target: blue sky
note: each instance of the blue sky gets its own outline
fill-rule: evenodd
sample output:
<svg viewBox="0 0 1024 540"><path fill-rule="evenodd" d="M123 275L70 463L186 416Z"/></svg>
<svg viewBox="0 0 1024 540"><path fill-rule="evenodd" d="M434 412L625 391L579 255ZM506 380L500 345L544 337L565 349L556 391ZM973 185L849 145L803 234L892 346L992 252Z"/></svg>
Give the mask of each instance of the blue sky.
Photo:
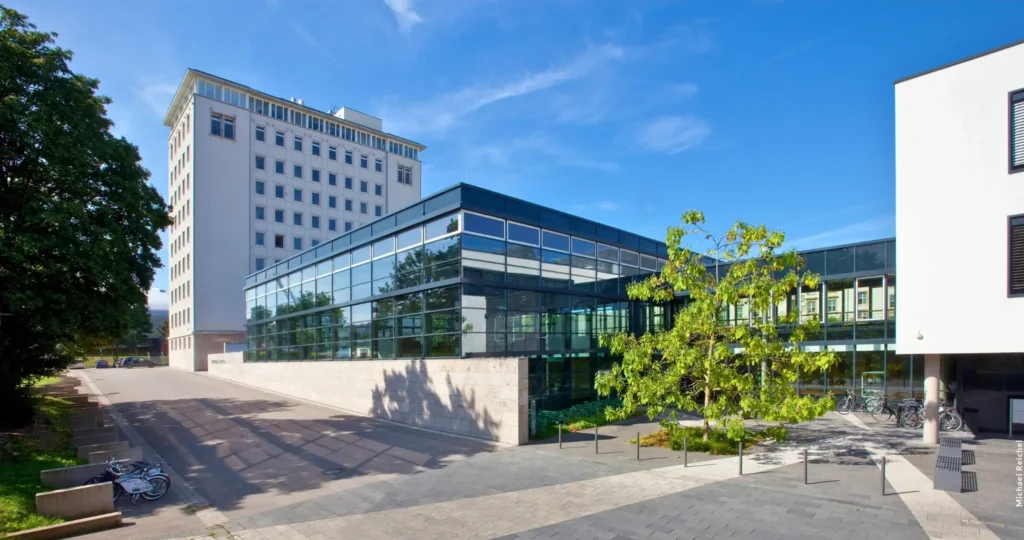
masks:
<svg viewBox="0 0 1024 540"><path fill-rule="evenodd" d="M424 195L463 180L656 238L688 208L704 209L714 230L723 230L735 220L763 223L785 231L795 247L807 248L894 235L893 83L896 79L1023 38L1024 3L1012 1L659 1L427 0L150 2L49 0L6 1L43 29L60 33L59 44L75 51L74 69L102 80L101 91L114 99L109 111L118 132L137 144L157 190L166 193L166 129L160 121L186 67L198 68L321 109L346 106L383 117L385 130L424 143ZM159 269L155 286L167 288L167 269Z"/></svg>

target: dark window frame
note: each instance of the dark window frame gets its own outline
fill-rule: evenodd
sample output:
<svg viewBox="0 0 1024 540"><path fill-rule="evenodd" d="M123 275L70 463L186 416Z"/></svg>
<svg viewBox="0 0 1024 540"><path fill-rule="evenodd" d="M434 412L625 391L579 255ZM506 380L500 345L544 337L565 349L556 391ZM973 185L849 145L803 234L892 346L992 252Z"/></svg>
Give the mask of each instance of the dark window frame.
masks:
<svg viewBox="0 0 1024 540"><path fill-rule="evenodd" d="M1024 159L1020 165L1014 165L1014 108L1014 103L1024 102L1024 88L1008 92L1008 156L1008 173L1012 174L1024 172Z"/></svg>
<svg viewBox="0 0 1024 540"><path fill-rule="evenodd" d="M1022 236L1024 233L1024 214L1009 216L1007 222L1007 293L1009 298L1024 298L1024 286L1014 289L1013 278L1014 254L1013 236L1014 228L1020 228ZM1024 260L1024 246L1022 246L1018 256Z"/></svg>

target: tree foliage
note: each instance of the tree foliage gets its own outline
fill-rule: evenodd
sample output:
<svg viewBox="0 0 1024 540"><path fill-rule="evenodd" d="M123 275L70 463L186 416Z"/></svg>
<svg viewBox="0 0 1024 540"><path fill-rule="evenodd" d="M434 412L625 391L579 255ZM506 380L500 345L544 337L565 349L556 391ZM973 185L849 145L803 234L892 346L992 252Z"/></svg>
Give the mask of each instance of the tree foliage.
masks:
<svg viewBox="0 0 1024 540"><path fill-rule="evenodd" d="M71 53L55 44L56 34L37 31L19 12L0 6L0 312L5 313L0 330L0 411L12 411L28 377L54 372L68 365L78 340L123 337L140 309L145 309L161 245L158 232L170 224L169 210L156 190L147 183L149 176L134 145L110 133L112 122L105 116L109 98L96 95L98 81L70 71ZM12 422L14 414L3 414L0 421Z"/></svg>
<svg viewBox="0 0 1024 540"><path fill-rule="evenodd" d="M704 418L703 433L706 441L712 421L726 424L733 436L740 436L743 417L755 417L770 421L803 421L820 416L832 408L831 398L818 400L796 394L795 383L802 374L824 372L838 360L834 352L803 352L797 344L817 330L817 321L800 322L798 312L775 309L801 286L816 287L820 277L802 271L803 259L794 251L782 251L784 233L737 221L721 238L706 231L704 213L690 210L683 215L681 225L668 228L666 239L669 258L662 271L628 287L630 299L656 303L672 301L678 293L684 293L682 307L675 315L673 327L642 335L617 334L607 340L613 353L622 354L622 361L596 379L598 392L605 396L614 392L622 397L622 406L609 414L625 418L644 405L651 419L668 410L674 419L678 410L699 412ZM713 244L706 257L683 244L693 239ZM728 314L739 305L747 314L740 321ZM788 330L788 338L779 337L780 326Z"/></svg>

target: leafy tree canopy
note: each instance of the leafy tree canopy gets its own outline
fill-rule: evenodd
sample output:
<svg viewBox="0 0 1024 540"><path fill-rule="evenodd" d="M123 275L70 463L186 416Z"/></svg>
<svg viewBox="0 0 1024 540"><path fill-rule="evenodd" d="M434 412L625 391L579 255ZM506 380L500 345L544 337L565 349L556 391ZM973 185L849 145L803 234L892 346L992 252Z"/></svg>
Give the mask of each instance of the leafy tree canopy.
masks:
<svg viewBox="0 0 1024 540"><path fill-rule="evenodd" d="M605 339L613 352L622 355L622 361L597 378L597 389L603 396L615 392L622 397L622 407L608 412L615 417L629 416L643 405L652 419L667 410L673 420L679 410L699 412L704 417L704 439L708 438L710 422L725 422L733 436L739 438L744 417L756 417L769 421L802 421L820 416L832 408L832 400L798 396L794 386L800 375L824 372L838 360L834 352L804 352L796 345L817 330L817 321L800 322L798 312L788 309L787 298L802 286L817 287L819 276L801 271L804 262L795 251L781 251L785 234L739 221L719 238L705 230L703 212L689 211L683 215L681 226L670 227L667 232L668 260L662 271L628 287L630 299L652 302L669 302L682 292L682 305L671 328L641 335L619 334ZM713 244L706 257L683 244L692 240ZM787 328L788 338L780 338L779 327Z"/></svg>
<svg viewBox="0 0 1024 540"><path fill-rule="evenodd" d="M110 133L112 122L105 116L109 98L96 95L98 81L70 71L71 52L55 45L56 34L37 31L24 15L0 5L0 285L0 313L7 314L0 323L0 410L11 410L26 379L67 367L78 340L121 337L129 330L140 308L145 309L161 243L158 232L170 225L169 210L158 193L147 181L149 177L135 145ZM0 422L11 421L10 415L0 415Z"/></svg>

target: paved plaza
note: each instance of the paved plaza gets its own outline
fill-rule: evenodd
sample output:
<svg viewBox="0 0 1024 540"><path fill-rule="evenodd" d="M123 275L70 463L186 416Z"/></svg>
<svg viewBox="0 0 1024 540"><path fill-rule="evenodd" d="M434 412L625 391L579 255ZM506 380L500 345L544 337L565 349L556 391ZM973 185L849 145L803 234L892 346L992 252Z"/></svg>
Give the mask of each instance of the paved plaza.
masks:
<svg viewBox="0 0 1024 540"><path fill-rule="evenodd" d="M1015 442L1003 440L971 440L964 443L976 462L977 491L955 494L933 491L930 477L935 449L923 447L915 434L862 417L833 415L793 428L788 443L748 449L740 476L738 458L691 453L685 466L680 452L643 447L639 461L629 438L658 429L649 421L601 428L596 454L593 432L565 435L561 449L555 440L514 448L403 427L271 394L199 374L157 368L151 370L89 370L82 372L87 388L111 403L126 435L144 447L147 459L163 459L173 471L174 491L161 503L122 504L129 527L91 535L86 538L189 538L206 537L279 540L343 538L563 538L567 539L688 538L1024 538L1024 509L1015 507ZM802 452L810 449L809 482L804 485ZM880 460L887 456L885 495L882 491Z"/></svg>

